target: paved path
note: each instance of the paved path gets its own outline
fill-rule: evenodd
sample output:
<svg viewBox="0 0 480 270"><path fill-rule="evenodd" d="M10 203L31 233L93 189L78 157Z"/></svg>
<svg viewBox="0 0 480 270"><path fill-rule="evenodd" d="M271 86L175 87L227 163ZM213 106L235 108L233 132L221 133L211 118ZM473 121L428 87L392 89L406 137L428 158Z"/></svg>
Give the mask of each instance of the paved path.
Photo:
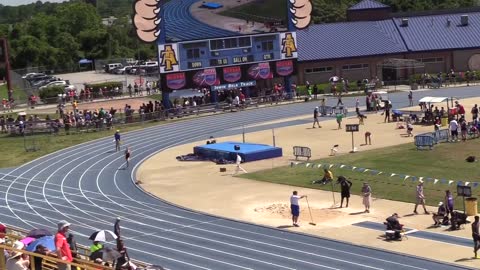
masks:
<svg viewBox="0 0 480 270"><path fill-rule="evenodd" d="M171 269L331 269L459 269L463 268L430 261L295 233L228 220L194 212L171 205L138 189L133 180L137 166L151 155L170 147L207 138L211 135L220 136L241 133L236 127L312 113L315 103L301 103L193 119L154 127L122 135L124 142L133 148L132 167L125 169L123 154L114 152L113 137L75 146L43 157L0 175L0 220L6 224L29 229L36 227L55 228L58 221L64 218L70 222L80 244L90 244L86 239L96 229L111 229L116 216L122 218L122 234L131 256L142 261L163 265ZM407 106L407 93L389 94L395 107ZM454 95L460 97L476 97L476 88L455 88ZM415 99L432 94L428 91L415 93ZM447 95L448 90L434 90L436 96ZM345 98L346 104L353 104L355 100ZM201 181L201 176L191 181Z"/></svg>

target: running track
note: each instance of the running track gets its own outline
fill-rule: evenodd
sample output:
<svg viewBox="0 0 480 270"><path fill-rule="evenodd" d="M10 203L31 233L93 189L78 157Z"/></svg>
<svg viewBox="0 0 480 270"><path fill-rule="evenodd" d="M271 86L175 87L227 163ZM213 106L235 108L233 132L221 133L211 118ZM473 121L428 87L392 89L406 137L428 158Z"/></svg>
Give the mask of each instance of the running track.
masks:
<svg viewBox="0 0 480 270"><path fill-rule="evenodd" d="M72 228L78 242L86 245L90 244L87 238L93 231L100 229L111 229L116 217L122 217L122 233L131 257L147 262L161 265L171 269L187 270L192 269L276 269L298 269L302 270L317 269L385 269L392 270L401 269L424 270L464 269L455 266L387 252L306 235L233 221L180 208L154 197L137 188L133 180L138 165L150 156L169 147L208 138L211 134L217 137L241 133L240 126L312 113L315 103L301 103L198 118L159 126L124 134L122 140L133 148L133 166L123 171L124 164L123 153L113 153L112 137L76 146L45 156L0 175L0 222L27 229L43 227L55 230L57 221L64 219L72 223ZM474 97L476 88L459 88L451 90L435 90L435 96L447 95L448 91L459 97ZM408 93L397 93L389 95L396 108L406 106ZM416 92L414 99L433 94L429 92ZM249 131L272 128L271 124L246 130ZM345 98L344 102L351 105L354 100ZM202 181L201 177L191 181ZM337 102L332 99L329 103Z"/></svg>

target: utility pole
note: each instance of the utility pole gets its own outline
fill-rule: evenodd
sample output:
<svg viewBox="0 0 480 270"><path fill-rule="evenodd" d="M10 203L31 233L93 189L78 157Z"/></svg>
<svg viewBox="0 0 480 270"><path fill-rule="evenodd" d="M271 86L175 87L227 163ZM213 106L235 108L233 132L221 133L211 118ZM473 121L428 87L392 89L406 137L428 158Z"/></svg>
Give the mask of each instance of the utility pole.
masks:
<svg viewBox="0 0 480 270"><path fill-rule="evenodd" d="M10 71L9 55L8 50L8 43L6 38L0 38L0 64L4 63L6 74L7 85L8 93L8 100L12 99L13 95L13 87L11 82Z"/></svg>

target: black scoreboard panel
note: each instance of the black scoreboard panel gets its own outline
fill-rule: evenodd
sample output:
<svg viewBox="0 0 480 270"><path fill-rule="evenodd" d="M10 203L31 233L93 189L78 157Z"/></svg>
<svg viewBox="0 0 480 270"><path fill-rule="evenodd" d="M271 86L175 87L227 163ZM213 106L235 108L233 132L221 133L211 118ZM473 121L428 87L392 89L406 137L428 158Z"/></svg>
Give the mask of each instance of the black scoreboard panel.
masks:
<svg viewBox="0 0 480 270"><path fill-rule="evenodd" d="M296 32L283 32L281 33L274 33L255 35L206 40L168 44L159 44L159 63L165 63L164 67L160 67L161 73L184 71L210 68L215 67L231 66L280 60L297 58L296 43ZM286 40L291 46L286 54L285 44Z"/></svg>

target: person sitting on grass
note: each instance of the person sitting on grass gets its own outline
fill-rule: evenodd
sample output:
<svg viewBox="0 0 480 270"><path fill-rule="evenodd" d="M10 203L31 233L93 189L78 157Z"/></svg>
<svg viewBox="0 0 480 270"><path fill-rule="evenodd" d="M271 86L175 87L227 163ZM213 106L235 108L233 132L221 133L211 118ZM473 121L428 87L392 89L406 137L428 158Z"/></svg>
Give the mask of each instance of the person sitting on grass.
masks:
<svg viewBox="0 0 480 270"><path fill-rule="evenodd" d="M320 180L316 180L312 181L312 184L322 184L324 185L328 183L333 181L333 174L330 170L326 169L324 169L324 177Z"/></svg>
<svg viewBox="0 0 480 270"><path fill-rule="evenodd" d="M443 203L444 202L439 202L438 207L438 211L435 213L433 213L433 217L432 217L435 223L434 222L434 226L439 226L446 223L444 222L448 223L448 219L446 209Z"/></svg>

